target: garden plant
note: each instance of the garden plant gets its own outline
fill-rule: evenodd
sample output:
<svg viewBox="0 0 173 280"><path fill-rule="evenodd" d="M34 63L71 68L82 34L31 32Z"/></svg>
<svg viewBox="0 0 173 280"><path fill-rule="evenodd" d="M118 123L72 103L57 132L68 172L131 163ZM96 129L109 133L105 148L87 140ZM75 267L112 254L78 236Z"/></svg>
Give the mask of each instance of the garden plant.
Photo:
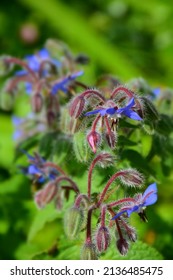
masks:
<svg viewBox="0 0 173 280"><path fill-rule="evenodd" d="M31 208L30 217L25 221L28 238L16 253L16 258L44 259L81 259L86 260L107 259L143 259L147 258L156 259L162 258L161 254L148 243L140 240L138 229L138 224L149 223L155 218L152 214L152 209L159 206L159 194L161 179L158 175L154 160L158 154L161 158L159 166L167 176L172 167L171 155L172 151L172 135L173 121L171 116L172 104L172 90L167 88L156 88L150 85L142 78L135 77L127 82L110 74L102 73L92 85L85 78L85 66L89 67L89 58L84 54L74 55L66 44L60 41L48 39L43 48L23 58L6 55L0 57L0 73L4 80L1 90L1 108L6 111L23 106L22 115L12 114L11 119L13 126L13 140L15 144L14 170L11 171L14 177L10 184L20 184L15 182L15 176L20 181L26 176L25 184L21 188L28 188L31 199L26 207Z"/></svg>

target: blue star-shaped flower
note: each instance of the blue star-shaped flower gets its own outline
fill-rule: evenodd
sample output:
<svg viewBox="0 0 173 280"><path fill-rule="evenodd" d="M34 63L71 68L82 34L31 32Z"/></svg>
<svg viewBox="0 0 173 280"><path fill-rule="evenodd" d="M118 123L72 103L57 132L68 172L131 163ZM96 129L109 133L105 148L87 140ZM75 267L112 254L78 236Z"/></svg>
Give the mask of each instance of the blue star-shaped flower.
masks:
<svg viewBox="0 0 173 280"><path fill-rule="evenodd" d="M58 68L62 65L61 64L58 60L54 59L51 58L50 54L47 49L43 48L35 54L33 55L27 55L25 58L28 66L32 71L36 73L39 72L41 63L45 61L47 61L51 63L53 65ZM29 94L31 93L32 89L32 84L28 82L25 83L26 88L26 92ZM28 74L28 71L26 70L20 70L20 71L15 72L16 76L23 76ZM46 69L44 69L43 74L45 77L48 73L48 71L46 71Z"/></svg>
<svg viewBox="0 0 173 280"><path fill-rule="evenodd" d="M26 168L22 169L23 173L26 175L31 175L31 178L32 176L34 180L40 183L44 183L46 180L47 179L53 180L57 177L58 173L58 172L56 169L52 168L46 168L44 167L44 163L47 161L37 154L34 156L31 155L24 150L22 150L23 154L24 152L28 158L28 159L31 164Z"/></svg>
<svg viewBox="0 0 173 280"><path fill-rule="evenodd" d="M102 108L91 111L86 113L85 116L87 116L95 114L100 113L101 116L109 115L113 117L122 117L120 116L124 115L130 118L139 121L143 119L131 108L136 104L133 97L126 106L118 109L114 107L108 108Z"/></svg>
<svg viewBox="0 0 173 280"><path fill-rule="evenodd" d="M115 215L112 219L113 220L117 219L119 217L123 214L126 213L128 217L134 212L141 213L143 209L144 208L155 203L157 200L157 187L156 183L150 184L143 194L138 195L137 200L136 198L136 203L129 203L129 206L125 207L122 208L120 212Z"/></svg>
<svg viewBox="0 0 173 280"><path fill-rule="evenodd" d="M51 90L51 92L54 96L59 90L64 92L65 94L68 90L68 87L70 82L74 80L78 77L82 75L83 73L83 71L79 71L79 72L74 73L62 79L54 84Z"/></svg>

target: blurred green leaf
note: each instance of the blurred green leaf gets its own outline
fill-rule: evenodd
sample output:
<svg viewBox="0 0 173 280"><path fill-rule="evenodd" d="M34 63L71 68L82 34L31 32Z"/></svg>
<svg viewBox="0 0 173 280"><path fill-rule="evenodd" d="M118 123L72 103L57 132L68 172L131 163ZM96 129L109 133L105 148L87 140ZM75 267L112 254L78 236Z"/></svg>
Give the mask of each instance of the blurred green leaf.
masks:
<svg viewBox="0 0 173 280"><path fill-rule="evenodd" d="M55 205L49 204L43 209L39 210L37 214L34 219L29 232L28 235L28 241L31 242L35 237L39 231L43 229L46 224L51 222L58 218L60 218L62 214L57 211L54 206Z"/></svg>

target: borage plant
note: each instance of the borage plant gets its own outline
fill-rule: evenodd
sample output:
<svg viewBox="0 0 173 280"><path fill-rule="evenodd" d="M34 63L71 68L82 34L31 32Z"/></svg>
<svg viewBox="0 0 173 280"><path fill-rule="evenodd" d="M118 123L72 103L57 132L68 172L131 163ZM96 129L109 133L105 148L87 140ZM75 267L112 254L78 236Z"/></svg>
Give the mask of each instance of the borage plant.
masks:
<svg viewBox="0 0 173 280"><path fill-rule="evenodd" d="M105 255L114 244L121 255L128 255L131 242L137 242L137 230L132 226L131 215L136 212L142 221L147 221L146 208L157 201L157 174L150 164L153 156L157 151L156 140L167 137L167 144L170 140L169 133L165 134L163 126L165 119L163 114L159 114L155 107L154 102L157 104L156 90L151 88L143 79L136 79L129 82L125 86L115 78L108 75L103 76L96 81L97 86L89 87L79 80L84 73L81 66L89 61L85 55L74 56L63 43L49 40L43 49L23 59L7 56L1 56L1 75L13 70L13 76L9 77L4 88L1 93L1 104L4 109L16 110L11 107L19 97L21 91L26 92L26 97L31 105L31 111L24 116L11 115L15 129L13 138L16 142L16 158L18 162L23 154L27 157L29 165L17 164L19 171L31 179L34 200L37 207L43 211L51 205L52 214L57 218L54 211L56 211L61 224L56 224L59 229L59 236L54 236L53 245L58 250L55 258L60 258L67 237L69 246L81 247L81 259L96 259ZM41 248L45 253L50 254L51 248ZM49 222L44 216L43 230ZM106 167L102 173L95 166ZM150 141L146 153L146 136ZM65 230L60 230L63 223ZM102 85L103 79L106 84ZM145 185L144 191L141 189ZM72 254L71 258L75 258Z"/></svg>

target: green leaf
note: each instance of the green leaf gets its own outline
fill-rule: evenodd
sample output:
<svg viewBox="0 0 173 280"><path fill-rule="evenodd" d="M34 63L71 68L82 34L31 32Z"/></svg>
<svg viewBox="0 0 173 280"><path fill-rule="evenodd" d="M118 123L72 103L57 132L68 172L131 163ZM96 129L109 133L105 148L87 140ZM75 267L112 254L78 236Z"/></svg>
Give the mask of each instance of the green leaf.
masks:
<svg viewBox="0 0 173 280"><path fill-rule="evenodd" d="M160 133L161 134L165 135L169 135L173 130L173 120L172 116L169 116L165 114L161 114L159 120L157 124L156 131Z"/></svg>
<svg viewBox="0 0 173 280"><path fill-rule="evenodd" d="M154 176L155 176L155 172L154 171L149 165L147 160L138 152L134 150L128 149L124 149L126 150L123 150L120 156L121 159L127 159L133 167L134 167L144 172L148 173Z"/></svg>
<svg viewBox="0 0 173 280"><path fill-rule="evenodd" d="M36 216L35 217L30 229L28 236L28 241L30 242L34 239L38 232L44 228L47 222L48 223L49 223L62 216L62 214L61 214L55 209L54 205L50 204L43 209L39 210Z"/></svg>
<svg viewBox="0 0 173 280"><path fill-rule="evenodd" d="M45 134L40 140L39 145L39 151L43 157L47 157L46 158L51 155L53 147L53 143L57 136L57 134L55 133L49 133Z"/></svg>
<svg viewBox="0 0 173 280"><path fill-rule="evenodd" d="M67 135L60 133L62 134L58 134L56 140L54 141L53 148L52 152L53 160L54 161L58 164L62 163L63 165L66 159L70 160L69 159L70 154L71 156L72 147L72 143L71 138Z"/></svg>
<svg viewBox="0 0 173 280"><path fill-rule="evenodd" d="M104 260L162 260L163 258L161 254L154 248L140 241L138 241L132 244L131 245L129 251L126 256L122 256L118 253L117 249L113 246L110 247L112 248L108 248L107 252L99 259Z"/></svg>
<svg viewBox="0 0 173 280"><path fill-rule="evenodd" d="M158 120L159 118L159 112L158 114L157 110L154 105L149 99L145 97L141 97L141 99L143 103L143 105L145 109L145 119L153 121L153 122Z"/></svg>
<svg viewBox="0 0 173 280"><path fill-rule="evenodd" d="M137 145L136 144L136 142L132 141L123 135L120 135L118 138L118 145L133 146Z"/></svg>

